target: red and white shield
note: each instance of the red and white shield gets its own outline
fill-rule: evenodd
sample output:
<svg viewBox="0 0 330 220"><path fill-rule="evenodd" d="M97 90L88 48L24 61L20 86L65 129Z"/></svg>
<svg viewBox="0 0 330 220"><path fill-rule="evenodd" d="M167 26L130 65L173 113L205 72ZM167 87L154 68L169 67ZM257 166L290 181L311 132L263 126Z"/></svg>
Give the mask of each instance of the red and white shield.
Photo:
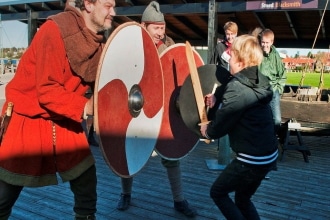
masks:
<svg viewBox="0 0 330 220"><path fill-rule="evenodd" d="M179 99L181 88L186 78L190 75L188 63L186 56L186 48L185 44L179 43L169 47L164 51L160 55L163 72L164 84L164 111L161 129L156 146L156 152L164 158L171 160L176 160L185 157L190 152L191 152L198 142L198 136L191 131L185 124L180 114L179 107L180 100ZM197 67L204 65L202 58L194 49L193 52Z"/></svg>
<svg viewBox="0 0 330 220"><path fill-rule="evenodd" d="M164 101L162 68L156 47L148 33L141 25L135 22L128 22L116 28L109 38L105 46L100 60L99 67L96 79L94 97L95 101L94 108L96 131L100 141L100 147L107 163L116 174L122 177L128 177L132 176L141 170L153 152L161 128L161 124L164 110L163 105Z"/></svg>

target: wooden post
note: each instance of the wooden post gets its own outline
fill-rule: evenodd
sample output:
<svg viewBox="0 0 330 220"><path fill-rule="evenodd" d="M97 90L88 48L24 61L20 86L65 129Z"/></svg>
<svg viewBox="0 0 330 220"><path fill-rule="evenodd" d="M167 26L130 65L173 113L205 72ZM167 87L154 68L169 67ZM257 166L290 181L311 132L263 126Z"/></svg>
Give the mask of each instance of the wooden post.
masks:
<svg viewBox="0 0 330 220"><path fill-rule="evenodd" d="M218 31L218 24L217 7L218 3L214 0L210 0L209 3L209 7L208 26L208 48L207 63L210 63L216 43Z"/></svg>
<svg viewBox="0 0 330 220"><path fill-rule="evenodd" d="M34 19L33 14L31 9L28 9L27 12L28 28L28 44L29 46L33 38L37 31L37 18L35 18Z"/></svg>
<svg viewBox="0 0 330 220"><path fill-rule="evenodd" d="M208 57L207 62L210 63L215 47L216 47L218 30L218 18L217 13L218 3L214 0L210 0L209 3L209 12L208 33ZM231 150L229 142L229 138L228 135L226 135L218 140L218 159L210 160L206 160L207 165L209 169L214 170L223 170L227 164L229 164L231 160Z"/></svg>

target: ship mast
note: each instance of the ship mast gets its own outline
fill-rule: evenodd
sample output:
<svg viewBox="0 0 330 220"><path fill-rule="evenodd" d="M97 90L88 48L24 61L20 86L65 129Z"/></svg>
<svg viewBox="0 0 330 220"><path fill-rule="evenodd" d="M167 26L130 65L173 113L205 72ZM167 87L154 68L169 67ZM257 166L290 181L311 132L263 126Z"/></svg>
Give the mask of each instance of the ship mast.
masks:
<svg viewBox="0 0 330 220"><path fill-rule="evenodd" d="M320 22L318 27L317 32L315 36L313 44L311 50L312 48L312 53L313 55L313 51L319 32L319 31L323 23L324 14L325 14L329 0L327 0L327 1L324 8ZM319 90L320 92L323 86L323 81L324 77L323 73L323 69L322 67L321 72L319 86ZM299 85L299 89L300 88L303 86L303 82L305 77L305 74L307 73L303 72ZM320 97L321 96L318 96L318 100ZM329 46L330 48L330 45Z"/></svg>
<svg viewBox="0 0 330 220"><path fill-rule="evenodd" d="M321 95L324 84L324 62L322 57L321 59L322 65L320 79L318 89L319 87L319 92L318 96L317 101L320 101L321 99ZM327 0L321 19L318 29L317 33L315 37L312 49L313 50L316 39L321 26L323 23L324 14L325 14L329 0Z"/></svg>

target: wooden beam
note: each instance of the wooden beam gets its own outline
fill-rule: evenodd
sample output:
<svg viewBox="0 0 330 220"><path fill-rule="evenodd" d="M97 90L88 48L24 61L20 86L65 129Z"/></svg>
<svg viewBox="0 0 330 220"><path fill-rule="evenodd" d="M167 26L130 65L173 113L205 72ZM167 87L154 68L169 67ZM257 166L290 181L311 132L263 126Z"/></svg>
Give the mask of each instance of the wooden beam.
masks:
<svg viewBox="0 0 330 220"><path fill-rule="evenodd" d="M263 29L265 29L265 26L259 16L257 12L253 12L254 15L259 24L259 26Z"/></svg>
<svg viewBox="0 0 330 220"><path fill-rule="evenodd" d="M214 0L210 0L209 3L209 10L208 33L208 48L207 63L210 63L216 44L217 39L218 27L217 8L217 2Z"/></svg>
<svg viewBox="0 0 330 220"><path fill-rule="evenodd" d="M28 44L29 46L33 38L37 31L37 18L35 18L30 8L28 11L27 9L28 25Z"/></svg>
<svg viewBox="0 0 330 220"><path fill-rule="evenodd" d="M185 26L190 27L191 31L193 32L202 39L204 38L203 34L204 32L200 27L196 25L192 22L191 21L191 20L184 16L179 16L175 17L178 21L184 24Z"/></svg>
<svg viewBox="0 0 330 220"><path fill-rule="evenodd" d="M298 39L298 36L295 29L294 24L293 24L288 11L284 11L284 12L289 23L289 26L292 31L293 34L296 39Z"/></svg>
<svg viewBox="0 0 330 220"><path fill-rule="evenodd" d="M51 10L51 8L50 8L48 3L44 2L42 4L42 8L46 9L47 10Z"/></svg>

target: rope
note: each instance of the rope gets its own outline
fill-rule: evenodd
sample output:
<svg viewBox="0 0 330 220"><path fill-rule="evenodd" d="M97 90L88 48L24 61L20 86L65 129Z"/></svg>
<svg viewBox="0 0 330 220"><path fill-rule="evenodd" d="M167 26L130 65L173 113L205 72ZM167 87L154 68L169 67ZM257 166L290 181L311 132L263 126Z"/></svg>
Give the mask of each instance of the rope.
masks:
<svg viewBox="0 0 330 220"><path fill-rule="evenodd" d="M324 15L326 11L329 0L327 0L326 5L325 3L325 8L324 8L320 22L318 28L316 35L314 39L314 41L312 47L312 53L313 55L313 51L317 38L317 37L319 33L319 31L321 27L323 21ZM300 89L303 84L303 81L305 76L305 72L304 74L303 72L302 77L299 84L299 87ZM318 87L320 87L321 81L323 80L323 76L320 77L320 82Z"/></svg>
<svg viewBox="0 0 330 220"><path fill-rule="evenodd" d="M322 15L321 20L319 24L319 26L315 37L314 40L312 47L312 51L314 48L315 44L320 28L323 21L324 15L326 11L329 0L327 0L324 10Z"/></svg>

